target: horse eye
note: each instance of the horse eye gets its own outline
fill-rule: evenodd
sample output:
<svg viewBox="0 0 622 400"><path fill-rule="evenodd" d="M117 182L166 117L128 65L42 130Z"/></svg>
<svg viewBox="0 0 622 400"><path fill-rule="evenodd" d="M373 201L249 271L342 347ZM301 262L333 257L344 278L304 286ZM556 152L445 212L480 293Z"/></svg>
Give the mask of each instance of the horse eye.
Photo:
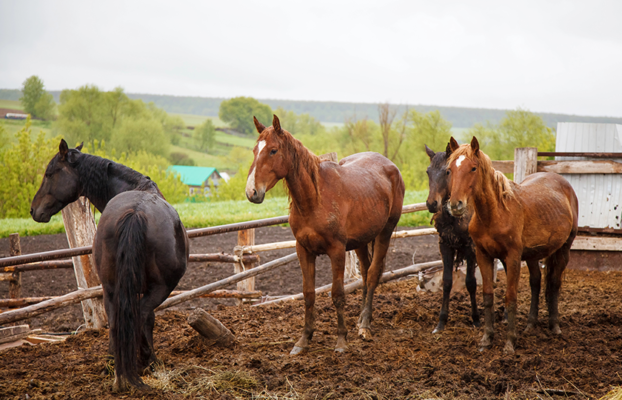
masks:
<svg viewBox="0 0 622 400"><path fill-rule="evenodd" d="M450 174L450 170L447 170L446 173L446 175L449 175Z"/></svg>
<svg viewBox="0 0 622 400"><path fill-rule="evenodd" d="M473 167L471 171L471 172L475 172L476 171L476 167Z"/></svg>
<svg viewBox="0 0 622 400"><path fill-rule="evenodd" d="M272 156L273 155L277 153L277 149L272 149L269 154Z"/></svg>

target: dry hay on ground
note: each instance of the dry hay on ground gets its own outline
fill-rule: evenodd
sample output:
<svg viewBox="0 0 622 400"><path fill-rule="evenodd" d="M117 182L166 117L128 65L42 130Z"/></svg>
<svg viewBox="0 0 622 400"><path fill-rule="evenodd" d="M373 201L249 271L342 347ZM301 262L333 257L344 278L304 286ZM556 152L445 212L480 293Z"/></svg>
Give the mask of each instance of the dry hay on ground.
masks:
<svg viewBox="0 0 622 400"><path fill-rule="evenodd" d="M330 298L321 295L317 301L317 329L309 352L295 358L288 354L301 331L303 320L302 301L264 307L221 306L210 312L233 331L239 343L232 349L210 347L186 323L187 312L170 311L157 315L155 332L156 351L162 362L145 379L153 389L149 392L128 394L128 398L319 398L358 398L381 399L412 398L488 398L537 399L564 398L563 393L578 399L617 395L614 388L622 384L622 273L567 271L562 291L560 308L563 333L561 337L552 336L546 327L546 311L540 311L540 327L532 334L519 336L516 355L503 355L505 326L502 321L504 281L503 274L496 290L496 334L493 350L478 352L481 329L470 328L470 308L466 292L452 296L449 326L442 335L431 335L437 320L441 293L415 293L416 279L390 283L379 287L374 310L374 342L364 342L356 337L355 323L358 316L360 291L348 297L346 312L349 331L349 351L342 355L333 353L336 337L336 316ZM77 399L116 398L111 394L112 380L107 352L107 330L82 332L63 343L14 348L0 353L0 392L7 398L73 398ZM529 305L528 274L522 273L519 297L519 328L525 326Z"/></svg>

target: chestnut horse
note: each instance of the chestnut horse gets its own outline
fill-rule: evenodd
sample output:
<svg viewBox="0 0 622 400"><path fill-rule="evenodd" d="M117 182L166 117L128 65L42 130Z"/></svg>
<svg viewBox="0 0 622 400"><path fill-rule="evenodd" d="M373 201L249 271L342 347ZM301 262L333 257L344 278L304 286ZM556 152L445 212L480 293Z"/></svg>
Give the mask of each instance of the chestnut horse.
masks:
<svg viewBox="0 0 622 400"><path fill-rule="evenodd" d="M452 153L448 161L448 171L450 182L450 209L453 215L459 216L465 214L468 205L474 207L475 213L469 226L469 232L476 246L477 261L482 274L485 322L484 334L480 343L483 348L491 347L494 334L493 321L493 259L497 258L503 261L506 267L507 284L506 295L506 308L508 312L508 332L504 352L513 354L517 337L516 329L517 295L521 264L521 260L526 260L529 269L532 297L526 332L537 325L541 274L538 260L545 258L546 272L546 297L549 314L549 327L554 334L560 334L558 304L563 272L569 260L570 249L578 230L578 201L573 188L563 177L554 173L537 173L530 175L520 184L509 181L503 174L493 169L491 159L480 150L478 141L474 136L470 144L459 145L452 137L450 143Z"/></svg>
<svg viewBox="0 0 622 400"><path fill-rule="evenodd" d="M165 201L156 184L147 177L129 168L106 159L81 153L82 144L75 149L69 149L65 141L61 140L59 150L47 167L43 181L32 202L31 211L32 218L38 222L49 222L50 217L83 195L102 213L93 245L93 254L98 275L102 283L105 309L110 329L110 351L115 357L115 381L113 387L116 392L126 390L129 384L142 388L146 387L138 374L156 360L153 348L154 309L166 299L185 273L188 255L188 239L181 221L175 209Z"/></svg>
<svg viewBox="0 0 622 400"><path fill-rule="evenodd" d="M447 160L451 153L449 143L444 151L436 153L425 145L426 152L430 159L430 164L426 171L429 183L429 193L426 203L429 212L434 214L432 219L439 236L439 248L443 263L443 297L438 324L432 333L438 333L443 331L447 322L449 313L449 302L453 281L453 269L465 260L467 266L465 282L470 297L472 321L475 327L480 327L480 317L477 307L476 294L477 284L475 276L476 261L475 246L468 232L468 228L473 212L472 208L458 218L451 215L448 206L450 196L447 172Z"/></svg>
<svg viewBox="0 0 622 400"><path fill-rule="evenodd" d="M360 335L368 341L372 337L371 328L373 295L384 267L384 261L390 242L391 235L401 216L405 187L399 170L391 161L379 154L370 152L357 154L344 158L340 162L322 161L289 133L281 128L278 117L274 116L272 126L267 128L255 118L254 122L260 135L254 150L254 159L249 172L246 188L246 196L252 203L261 203L265 195L280 179L284 179L290 195L290 226L297 241L296 248L303 276L303 292L305 300L305 324L302 335L291 352L295 355L307 350L315 328L314 304L315 300L315 260L318 255L327 254L331 261L333 278L332 283L332 297L338 318L338 337L335 351L342 352L347 348L347 331L344 318L345 295L344 290L344 272L346 251L355 250L361 264L361 273L363 281L363 303L358 325ZM370 258L367 245L373 242L373 253Z"/></svg>

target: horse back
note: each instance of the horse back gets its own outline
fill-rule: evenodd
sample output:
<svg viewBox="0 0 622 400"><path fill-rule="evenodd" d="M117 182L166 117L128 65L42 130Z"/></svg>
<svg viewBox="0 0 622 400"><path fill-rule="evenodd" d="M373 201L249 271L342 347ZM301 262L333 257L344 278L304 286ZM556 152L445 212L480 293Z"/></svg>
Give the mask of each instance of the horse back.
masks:
<svg viewBox="0 0 622 400"><path fill-rule="evenodd" d="M188 245L188 239L180 219L175 209L156 193L137 191L128 191L115 196L108 204L101 216L94 242L93 252L98 273L103 284L114 282L116 274L115 260L119 245L118 223L125 214L139 211L146 218L145 247L142 251L146 252L147 266L147 283L156 281L161 282L174 282L175 286L187 267Z"/></svg>
<svg viewBox="0 0 622 400"><path fill-rule="evenodd" d="M311 218L306 218L306 223L314 225L313 230L325 237L335 236L339 241L346 242L348 248L355 248L370 241L384 230L392 231L400 218L404 196L404 183L398 168L388 159L378 153L366 152L343 158L339 164L325 161L320 164L320 177L319 181L321 198L320 210L322 215L315 215Z"/></svg>
<svg viewBox="0 0 622 400"><path fill-rule="evenodd" d="M578 224L578 201L575 193L570 183L559 174L542 172L530 175L517 187L516 192L523 211L523 240L525 249L532 249L544 247L554 247L558 248L566 242L570 236L576 235Z"/></svg>

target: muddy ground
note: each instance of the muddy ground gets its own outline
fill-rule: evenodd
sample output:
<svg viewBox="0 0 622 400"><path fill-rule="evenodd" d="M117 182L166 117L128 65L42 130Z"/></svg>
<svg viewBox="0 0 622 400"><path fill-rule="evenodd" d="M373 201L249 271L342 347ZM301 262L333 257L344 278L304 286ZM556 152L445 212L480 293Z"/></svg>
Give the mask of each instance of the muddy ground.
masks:
<svg viewBox="0 0 622 400"><path fill-rule="evenodd" d="M348 352L342 355L333 353L336 337L336 316L330 297L321 294L316 302L317 328L310 351L302 356L290 357L289 353L303 326L304 311L301 301L258 307L236 306L232 300L202 299L159 313L156 320L155 341L156 351L162 363L144 378L153 390L124 394L130 398L369 398L373 399L414 398L598 398L622 383L622 272L568 271L565 276L560 305L562 336L552 336L546 327L547 310L540 311L540 326L533 334L520 335L515 355L504 355L505 324L502 320L503 312L504 276L501 272L495 299L496 335L493 349L479 352L477 344L483 332L471 327L469 302L465 291L452 295L449 325L443 334L431 335L437 320L441 294L416 292L417 279L388 283L379 288L375 303L372 343L357 338L355 325L359 312L360 290L347 297ZM87 331L82 329L63 343L14 348L0 352L0 398L114 398L107 351L107 330ZM195 307L205 308L235 333L238 345L229 349L211 346L186 324L186 316ZM397 239L390 250L387 269L397 269L415 262L439 260L436 237ZM60 295L76 289L72 270L26 272L23 276L23 296ZM298 264L292 264L257 278L256 288L272 295L301 292L301 278ZM27 321L32 326L51 332L73 332L82 324L80 306L73 306ZM230 264L191 264L178 289L189 289L229 276L233 268ZM236 242L236 233L192 240L191 253L231 252ZM67 247L62 234L21 239L23 254ZM271 227L257 230L257 244L292 239L289 228ZM524 270L519 293L519 329L525 326L529 305L528 275ZM330 282L329 260L323 256L318 263L317 287ZM289 254L291 249L262 254L262 263ZM8 255L8 240L0 239L0 258ZM0 297L8 297L8 283L1 282ZM478 288L478 300L481 308L481 288Z"/></svg>

